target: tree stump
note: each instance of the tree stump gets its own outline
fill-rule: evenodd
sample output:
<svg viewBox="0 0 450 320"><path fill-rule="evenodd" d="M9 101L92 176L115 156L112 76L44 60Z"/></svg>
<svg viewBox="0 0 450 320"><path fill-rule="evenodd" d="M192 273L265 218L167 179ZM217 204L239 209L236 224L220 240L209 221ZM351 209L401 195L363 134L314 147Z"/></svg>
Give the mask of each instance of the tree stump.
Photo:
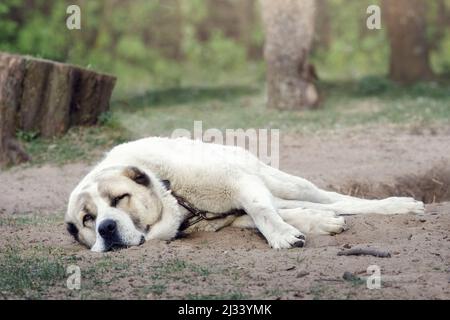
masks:
<svg viewBox="0 0 450 320"><path fill-rule="evenodd" d="M109 103L116 80L113 76L102 74L75 66L46 60L4 53L0 53L0 164L12 164L27 160L28 157L15 138L17 130L37 133L43 137L51 137L63 134L72 126L81 125L93 125L97 123L99 115L109 109Z"/></svg>

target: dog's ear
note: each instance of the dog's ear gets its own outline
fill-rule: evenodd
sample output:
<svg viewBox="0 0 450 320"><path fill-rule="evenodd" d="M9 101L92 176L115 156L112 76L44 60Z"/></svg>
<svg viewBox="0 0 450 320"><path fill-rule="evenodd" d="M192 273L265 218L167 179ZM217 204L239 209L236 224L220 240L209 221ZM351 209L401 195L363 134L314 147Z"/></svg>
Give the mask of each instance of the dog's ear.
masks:
<svg viewBox="0 0 450 320"><path fill-rule="evenodd" d="M126 176L138 184L148 187L150 187L151 182L149 176L144 172L138 168L133 166L126 168L124 174Z"/></svg>
<svg viewBox="0 0 450 320"><path fill-rule="evenodd" d="M75 240L79 241L78 237L78 233L79 233L78 229L75 225L74 223L68 222L66 225L67 230L70 234L71 235L75 238Z"/></svg>
<svg viewBox="0 0 450 320"><path fill-rule="evenodd" d="M171 186L170 181L168 180L163 180L161 181L163 185L166 190L170 190Z"/></svg>

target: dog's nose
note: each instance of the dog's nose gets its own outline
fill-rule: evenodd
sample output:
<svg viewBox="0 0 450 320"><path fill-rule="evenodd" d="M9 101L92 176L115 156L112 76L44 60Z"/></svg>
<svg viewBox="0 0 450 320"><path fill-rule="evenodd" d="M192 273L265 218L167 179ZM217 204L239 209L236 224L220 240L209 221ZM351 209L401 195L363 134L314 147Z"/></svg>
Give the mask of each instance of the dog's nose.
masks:
<svg viewBox="0 0 450 320"><path fill-rule="evenodd" d="M101 236L105 239L112 239L117 229L117 222L111 219L108 219L100 223L99 228L100 229L98 229Z"/></svg>

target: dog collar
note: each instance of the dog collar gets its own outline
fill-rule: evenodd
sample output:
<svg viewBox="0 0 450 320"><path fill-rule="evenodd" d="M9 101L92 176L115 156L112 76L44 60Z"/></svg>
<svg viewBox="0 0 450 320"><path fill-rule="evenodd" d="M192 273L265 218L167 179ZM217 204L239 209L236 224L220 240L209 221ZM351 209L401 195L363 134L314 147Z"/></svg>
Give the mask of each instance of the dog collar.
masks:
<svg viewBox="0 0 450 320"><path fill-rule="evenodd" d="M184 198L178 195L172 191L172 194L177 201L177 203L188 211L189 215L181 225L179 230L182 231L203 220L213 220L220 219L226 217L230 215L241 215L246 213L242 210L238 209L234 209L227 212L221 213L214 213L204 210L199 209L194 206Z"/></svg>

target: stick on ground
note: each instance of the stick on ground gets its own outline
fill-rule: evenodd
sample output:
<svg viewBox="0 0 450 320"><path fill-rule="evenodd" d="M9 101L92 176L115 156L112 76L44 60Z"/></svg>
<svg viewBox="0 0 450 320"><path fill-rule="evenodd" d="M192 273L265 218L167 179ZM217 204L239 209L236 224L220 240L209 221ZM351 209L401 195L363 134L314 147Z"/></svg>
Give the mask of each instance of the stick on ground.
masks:
<svg viewBox="0 0 450 320"><path fill-rule="evenodd" d="M355 255L359 256L360 255L371 255L376 257L389 258L392 256L389 252L376 250L377 249L367 248L353 248L351 249L338 252L338 256L345 255L343 256Z"/></svg>

